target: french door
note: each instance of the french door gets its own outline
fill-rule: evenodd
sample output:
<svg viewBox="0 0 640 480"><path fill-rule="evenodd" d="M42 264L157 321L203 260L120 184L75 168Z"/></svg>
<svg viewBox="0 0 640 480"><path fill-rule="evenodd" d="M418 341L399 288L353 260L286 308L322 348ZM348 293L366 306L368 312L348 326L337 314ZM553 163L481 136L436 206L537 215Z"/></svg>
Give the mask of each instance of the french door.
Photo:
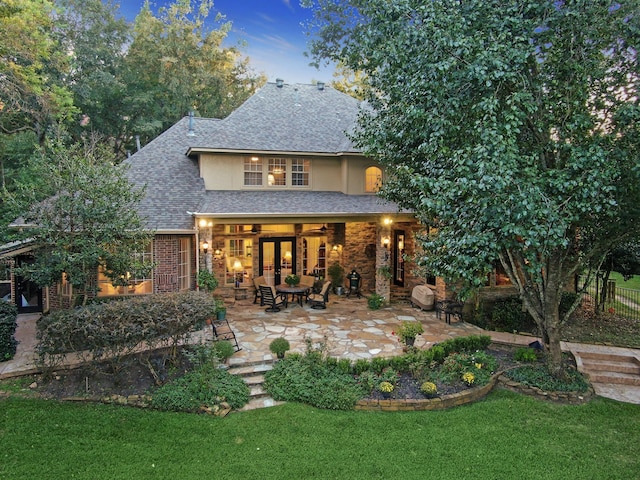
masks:
<svg viewBox="0 0 640 480"><path fill-rule="evenodd" d="M19 313L43 312L43 301L42 290L38 285L31 281L19 276L15 276L15 284L16 294L14 300ZM20 267L34 262L33 258L28 256L18 256L16 259L16 265Z"/></svg>
<svg viewBox="0 0 640 480"><path fill-rule="evenodd" d="M288 274L296 273L296 245L295 238L287 237L275 237L273 238L263 238L259 240L260 255L259 256L259 275L264 276L268 285L277 285L283 283Z"/></svg>

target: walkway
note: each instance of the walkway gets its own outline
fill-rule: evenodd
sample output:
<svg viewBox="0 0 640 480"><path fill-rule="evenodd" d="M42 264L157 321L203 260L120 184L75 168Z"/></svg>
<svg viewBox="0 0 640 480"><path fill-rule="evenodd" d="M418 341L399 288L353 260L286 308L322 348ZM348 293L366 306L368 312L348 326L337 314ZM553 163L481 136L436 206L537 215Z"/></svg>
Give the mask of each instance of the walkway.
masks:
<svg viewBox="0 0 640 480"><path fill-rule="evenodd" d="M253 304L251 299L235 301L228 307L228 317L242 350L229 359L232 366L273 360L268 346L273 339L282 336L289 340L292 352L304 352L306 347L305 338L310 339L313 343L326 342L328 353L333 356L355 360L361 358L368 359L378 356L394 356L402 353L402 345L394 333L404 320L416 320L422 322L425 332L416 339L416 347L424 348L452 337L474 334L489 334L494 341L525 346L534 341L535 337L499 332L488 332L470 324L455 321L450 325L436 318L435 312L425 312L402 303L375 311L368 309L366 300L332 296L326 310L315 310L293 304L278 313L266 313L263 308ZM33 373L37 371L34 361L36 315L19 315L16 338L19 342L17 354L13 360L0 363L0 379ZM590 360L583 363L581 355L592 356L594 351L605 355L631 355L631 362L636 362L640 369L640 357L637 350L600 346L573 344L563 344L563 349L571 351L577 356L579 367L588 367ZM610 385L593 383L597 394L622 401L640 404L640 385ZM210 327L196 333L193 340L210 339Z"/></svg>

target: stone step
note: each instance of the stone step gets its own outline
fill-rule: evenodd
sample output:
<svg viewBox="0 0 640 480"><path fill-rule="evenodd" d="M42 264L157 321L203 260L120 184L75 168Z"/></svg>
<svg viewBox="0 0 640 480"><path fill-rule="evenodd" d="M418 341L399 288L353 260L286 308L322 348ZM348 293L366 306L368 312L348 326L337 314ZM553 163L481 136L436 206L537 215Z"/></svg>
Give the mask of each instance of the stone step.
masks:
<svg viewBox="0 0 640 480"><path fill-rule="evenodd" d="M591 382L596 383L612 384L625 385L640 386L640 375L612 372L598 372L588 371L587 373Z"/></svg>
<svg viewBox="0 0 640 480"><path fill-rule="evenodd" d="M269 397L262 397L260 398L254 398L249 401L246 405L242 407L239 411L248 411L260 408L266 408L284 404L285 402L276 401Z"/></svg>
<svg viewBox="0 0 640 480"><path fill-rule="evenodd" d="M263 364L265 363L257 365L239 366L231 366L228 371L232 374L244 377L259 375L272 369L274 365L270 364Z"/></svg>
<svg viewBox="0 0 640 480"><path fill-rule="evenodd" d="M269 395L264 389L261 383L258 385L254 385L250 386L250 399L253 399L269 397Z"/></svg>
<svg viewBox="0 0 640 480"><path fill-rule="evenodd" d="M640 365L634 361L605 361L590 359L583 359L583 368L587 371L623 373L639 375L640 377Z"/></svg>
<svg viewBox="0 0 640 480"><path fill-rule="evenodd" d="M247 385L251 386L258 385L262 385L264 382L264 375L254 375L250 376L247 376L243 377L244 380Z"/></svg>
<svg viewBox="0 0 640 480"><path fill-rule="evenodd" d="M640 361L635 355L626 355L614 352L578 352L575 356L581 371L585 372L589 376L591 383L612 384L636 386L640 386Z"/></svg>

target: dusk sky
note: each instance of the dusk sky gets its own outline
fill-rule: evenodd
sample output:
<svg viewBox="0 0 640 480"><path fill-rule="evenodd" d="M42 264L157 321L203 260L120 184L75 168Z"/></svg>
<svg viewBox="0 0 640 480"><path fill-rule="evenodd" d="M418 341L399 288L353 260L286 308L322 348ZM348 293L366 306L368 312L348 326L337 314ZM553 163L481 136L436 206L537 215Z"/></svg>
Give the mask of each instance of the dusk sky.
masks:
<svg viewBox="0 0 640 480"><path fill-rule="evenodd" d="M302 23L311 17L311 10L300 7L299 0L214 0L214 7L208 16L213 24L217 12L224 14L227 21L231 21L233 26L232 31L225 42L225 46L237 45L241 40L247 43L241 50L245 56L249 56L254 70L266 74L269 81L273 81L277 78L283 78L286 83L311 83L314 79L327 82L332 81L332 68L318 69L308 66L310 59L302 54L308 49L307 43L308 39ZM120 0L120 13L129 21L133 21L145 0ZM150 3L154 11L160 6L171 4L171 1L155 0Z"/></svg>

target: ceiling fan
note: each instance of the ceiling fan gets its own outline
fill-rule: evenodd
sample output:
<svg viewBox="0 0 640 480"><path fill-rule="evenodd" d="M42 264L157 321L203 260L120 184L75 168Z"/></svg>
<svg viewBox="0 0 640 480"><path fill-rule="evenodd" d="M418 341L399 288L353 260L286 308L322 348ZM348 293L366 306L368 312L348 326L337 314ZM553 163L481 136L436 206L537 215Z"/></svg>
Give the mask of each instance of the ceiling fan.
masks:
<svg viewBox="0 0 640 480"><path fill-rule="evenodd" d="M318 232L324 234L328 229L325 223L324 225L323 223L322 227L313 229L310 229L303 232L304 233Z"/></svg>

